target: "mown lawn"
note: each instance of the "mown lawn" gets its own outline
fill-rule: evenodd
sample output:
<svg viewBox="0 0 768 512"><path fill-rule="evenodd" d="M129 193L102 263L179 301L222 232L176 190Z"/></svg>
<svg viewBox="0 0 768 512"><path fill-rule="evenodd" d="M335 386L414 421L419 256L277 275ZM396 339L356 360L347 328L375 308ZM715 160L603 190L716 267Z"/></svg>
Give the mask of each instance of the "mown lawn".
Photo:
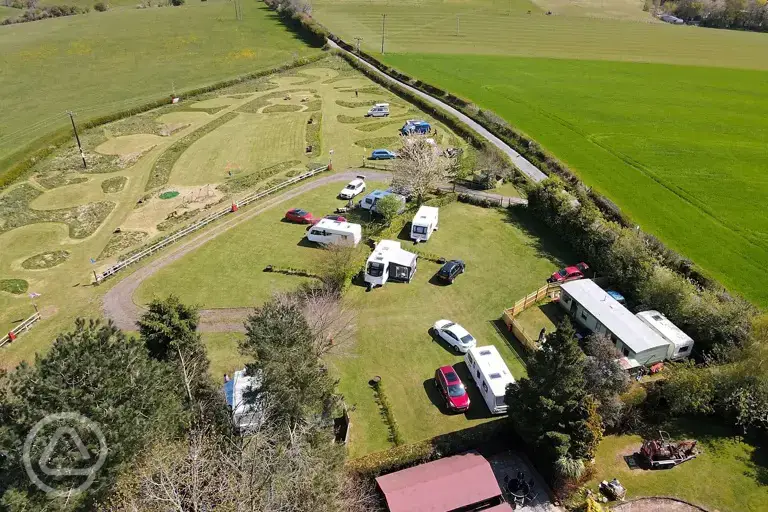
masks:
<svg viewBox="0 0 768 512"><path fill-rule="evenodd" d="M480 56L389 54L384 59L398 69L474 101L483 108L489 108L535 139L581 176L585 182L610 198L641 226L690 258L732 290L764 306L768 303L768 289L755 279L768 264L768 218L763 211L768 194L768 181L764 179L765 147L768 142L768 72L650 64Z"/></svg>
<svg viewBox="0 0 768 512"><path fill-rule="evenodd" d="M207 2L188 2L186 6L170 8L133 9L124 8L82 15L0 27L0 88L4 91L0 98L0 160L50 131L66 126L70 119L62 113L67 109L75 111L80 121L168 96L175 89L177 93L231 77L270 67L318 52L301 41L270 13L260 1L243 3L244 20L236 21L231 2L212 0Z"/></svg>
<svg viewBox="0 0 768 512"><path fill-rule="evenodd" d="M618 478L628 491L627 498L650 496L674 496L705 507L723 512L764 512L768 503L768 458L764 449L735 434L731 429L707 421L693 420L678 420L666 428L674 439L698 439L702 453L695 459L670 470L653 471L645 470L630 470L622 457L640 448L642 437L634 435L607 436L599 446L596 458L596 474L588 484L594 491L600 481Z"/></svg>

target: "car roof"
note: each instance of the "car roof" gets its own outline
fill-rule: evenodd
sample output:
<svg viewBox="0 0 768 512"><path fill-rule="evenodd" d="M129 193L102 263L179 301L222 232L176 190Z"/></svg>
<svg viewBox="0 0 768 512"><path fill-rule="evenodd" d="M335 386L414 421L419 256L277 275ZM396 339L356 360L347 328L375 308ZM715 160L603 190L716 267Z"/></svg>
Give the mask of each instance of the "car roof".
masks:
<svg viewBox="0 0 768 512"><path fill-rule="evenodd" d="M469 332L460 325L456 323L455 323L449 327L447 327L447 330L452 331L452 332L460 337L462 337L466 335L469 335Z"/></svg>
<svg viewBox="0 0 768 512"><path fill-rule="evenodd" d="M293 208L289 211L296 213L307 213L307 211L302 209L303 208Z"/></svg>
<svg viewBox="0 0 768 512"><path fill-rule="evenodd" d="M357 178L358 179L353 179L353 180L349 182L348 186L357 186L362 184L365 182L361 179Z"/></svg>
<svg viewBox="0 0 768 512"><path fill-rule="evenodd" d="M372 152L376 153L378 152L382 152L391 153L391 151L387 149L376 149Z"/></svg>
<svg viewBox="0 0 768 512"><path fill-rule="evenodd" d="M569 266L565 268L566 271L571 272L581 272L581 271L578 267L574 266Z"/></svg>

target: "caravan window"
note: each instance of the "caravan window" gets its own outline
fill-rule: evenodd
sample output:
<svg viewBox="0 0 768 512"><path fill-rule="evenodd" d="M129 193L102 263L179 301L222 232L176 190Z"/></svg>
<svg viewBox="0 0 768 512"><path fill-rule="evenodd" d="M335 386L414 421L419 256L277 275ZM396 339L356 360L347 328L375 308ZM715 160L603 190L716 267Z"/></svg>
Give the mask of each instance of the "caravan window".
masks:
<svg viewBox="0 0 768 512"><path fill-rule="evenodd" d="M587 320L587 314L585 310L582 310L581 313L581 317L583 320Z"/></svg>
<svg viewBox="0 0 768 512"><path fill-rule="evenodd" d="M495 405L498 406L504 406L505 404L505 397L503 396L497 396Z"/></svg>
<svg viewBox="0 0 768 512"><path fill-rule="evenodd" d="M368 275L375 277L379 277L383 275L384 266L382 263L370 262L368 269Z"/></svg>
<svg viewBox="0 0 768 512"><path fill-rule="evenodd" d="M313 229L311 232L311 234L316 235L320 235L322 234L321 231Z"/></svg>
<svg viewBox="0 0 768 512"><path fill-rule="evenodd" d="M488 391L488 387L486 382L484 380L482 386L484 392L486 392Z"/></svg>
<svg viewBox="0 0 768 512"><path fill-rule="evenodd" d="M417 234L426 234L427 232L427 227L425 226L421 226L415 225L417 226L413 226L412 231Z"/></svg>
<svg viewBox="0 0 768 512"><path fill-rule="evenodd" d="M473 358L471 354L467 354L467 359L471 365L474 365L475 363Z"/></svg>
<svg viewBox="0 0 768 512"><path fill-rule="evenodd" d="M691 346L683 346L685 347L681 347L678 351L678 353L683 353L688 351L690 347Z"/></svg>

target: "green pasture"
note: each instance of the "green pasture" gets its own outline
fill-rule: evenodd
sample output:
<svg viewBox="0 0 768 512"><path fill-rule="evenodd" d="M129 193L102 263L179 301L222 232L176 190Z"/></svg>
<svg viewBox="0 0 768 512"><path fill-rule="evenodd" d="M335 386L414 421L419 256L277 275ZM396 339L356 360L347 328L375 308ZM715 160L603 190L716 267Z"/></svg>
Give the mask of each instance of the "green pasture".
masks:
<svg viewBox="0 0 768 512"><path fill-rule="evenodd" d="M756 278L768 264L768 217L764 214L768 188L765 172L765 148L768 141L768 73L761 71L629 63L501 57L396 54L386 56L386 61L400 70L423 79L496 112L549 150L593 187L610 198L645 229L704 268L725 285L762 305L768 304L768 291Z"/></svg>
<svg viewBox="0 0 768 512"><path fill-rule="evenodd" d="M628 0L592 0L576 3L568 2L562 12L551 4L566 5L565 0L541 0L541 8L526 0L477 0L455 1L431 0L317 0L313 3L313 16L345 41L355 44L355 37L362 37L361 48L375 54L381 51L382 20L384 14L385 54L394 53L483 54L597 60L654 62L736 68L768 69L768 59L763 58L768 50L768 35L764 34L673 25L656 22L644 13L639 14L645 21L612 18L626 18ZM453 68L460 69L464 64L464 60L456 60ZM548 8L554 11L554 15L545 15ZM585 17L598 14L606 18Z"/></svg>
<svg viewBox="0 0 768 512"><path fill-rule="evenodd" d="M353 286L345 297L354 314L355 339L340 345L329 360L341 379L340 390L354 409L352 455L360 455L389 447L386 427L381 421L368 381L377 374L383 378L405 441L413 442L490 419L480 396L473 397L478 405L467 417L447 415L432 401L438 402L429 380L438 365L460 363L461 358L431 338L427 330L439 318L449 318L462 324L482 343L492 343L500 349L515 377L525 374L522 363L505 338L499 319L504 308L541 285L545 277L572 257L557 240L534 229L523 214L474 207L457 203L441 208L441 229L418 249L449 258L462 258L468 269L451 287L435 284L434 275L440 266L422 258L416 276L411 284L388 284L369 293L362 286ZM173 293L204 308L257 306L275 291L296 288L305 278L262 271L268 265L314 270L323 251L302 241L307 227L281 221L285 211L292 207L305 208L319 216L344 203L335 197L341 185L332 183L274 207L159 271L141 285L133 299L139 304ZM232 336L205 334L210 343L212 364L218 374L240 363ZM369 183L369 190L383 184Z"/></svg>
<svg viewBox="0 0 768 512"><path fill-rule="evenodd" d="M205 2L189 2L183 7L139 9L120 8L108 11L0 27L0 87L3 91L0 101L0 160L53 130L68 127L69 120L63 111L74 110L80 121L121 110L210 83L282 64L317 52L292 33L259 2L246 2L242 5L244 20L236 21L231 1L212 0Z"/></svg>
<svg viewBox="0 0 768 512"><path fill-rule="evenodd" d="M763 448L727 428L707 420L682 419L664 427L676 440L693 439L698 440L701 453L697 458L667 471L630 470L624 459L640 448L643 439L637 435L606 436L598 448L596 458L596 472L587 484L595 491L600 481L618 478L627 491L627 498L654 496L675 496L695 504L724 512L763 512L768 502L768 458Z"/></svg>

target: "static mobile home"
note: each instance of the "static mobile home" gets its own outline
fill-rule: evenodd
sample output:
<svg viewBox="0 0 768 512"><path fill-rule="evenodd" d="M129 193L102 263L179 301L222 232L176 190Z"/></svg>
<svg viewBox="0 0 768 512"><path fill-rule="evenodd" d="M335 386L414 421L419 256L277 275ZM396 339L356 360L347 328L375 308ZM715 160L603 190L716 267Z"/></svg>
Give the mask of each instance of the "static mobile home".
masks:
<svg viewBox="0 0 768 512"><path fill-rule="evenodd" d="M416 270L417 259L417 255L402 249L400 242L389 240L382 240L377 245L375 249L366 262L365 275L365 282L368 283L369 289L373 288L377 286L381 286L388 281L393 281L410 282Z"/></svg>
<svg viewBox="0 0 768 512"><path fill-rule="evenodd" d="M465 355L465 362L479 390L492 414L504 414L508 408L504 400L507 386L516 382L495 346L471 347Z"/></svg>
<svg viewBox="0 0 768 512"><path fill-rule="evenodd" d="M262 408L258 400L246 400L246 394L261 385L259 376L247 376L245 369L235 372L232 379L225 383L224 390L226 399L232 414L233 424L238 432L245 433L260 426L264 421Z"/></svg>
<svg viewBox="0 0 768 512"><path fill-rule="evenodd" d="M581 279L562 284L559 303L578 323L594 332L607 334L624 357L621 361L626 370L654 364L666 358L669 345L667 341L591 280Z"/></svg>
<svg viewBox="0 0 768 512"><path fill-rule="evenodd" d="M658 311L652 310L640 312L636 315L640 320L656 332L669 343L667 355L667 359L674 360L684 359L690 355L694 344L694 340Z"/></svg>
<svg viewBox="0 0 768 512"><path fill-rule="evenodd" d="M437 207L425 206L421 206L414 217L411 223L411 231L410 236L415 242L426 241L430 238L433 232L438 229L438 216L439 210Z"/></svg>
<svg viewBox="0 0 768 512"><path fill-rule="evenodd" d="M337 221L330 219L323 219L310 228L306 235L308 240L317 243L325 245L333 244L350 245L357 246L361 239L362 233L361 227L359 224Z"/></svg>

